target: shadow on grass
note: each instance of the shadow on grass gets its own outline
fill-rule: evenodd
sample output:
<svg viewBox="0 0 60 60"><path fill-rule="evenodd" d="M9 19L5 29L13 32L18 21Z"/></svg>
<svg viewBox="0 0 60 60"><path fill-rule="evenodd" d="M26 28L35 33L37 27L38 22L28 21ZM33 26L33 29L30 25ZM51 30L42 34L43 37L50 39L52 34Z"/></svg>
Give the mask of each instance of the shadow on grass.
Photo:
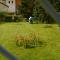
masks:
<svg viewBox="0 0 60 60"><path fill-rule="evenodd" d="M10 60L19 60L4 48L5 47L0 46L0 53L1 53Z"/></svg>

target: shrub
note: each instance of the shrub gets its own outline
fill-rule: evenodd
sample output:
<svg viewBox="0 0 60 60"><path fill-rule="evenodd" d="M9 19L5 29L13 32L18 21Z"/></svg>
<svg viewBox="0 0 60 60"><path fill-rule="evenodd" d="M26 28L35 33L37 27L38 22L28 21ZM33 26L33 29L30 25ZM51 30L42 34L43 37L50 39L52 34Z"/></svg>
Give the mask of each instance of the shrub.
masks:
<svg viewBox="0 0 60 60"><path fill-rule="evenodd" d="M8 16L10 17L6 16L5 18L5 22L12 22L12 20L13 22L12 17Z"/></svg>
<svg viewBox="0 0 60 60"><path fill-rule="evenodd" d="M0 12L0 23L4 21L5 19L6 13L4 12Z"/></svg>
<svg viewBox="0 0 60 60"><path fill-rule="evenodd" d="M14 22L24 22L28 19L25 18L21 15L18 16L18 14L15 18Z"/></svg>
<svg viewBox="0 0 60 60"><path fill-rule="evenodd" d="M4 12L0 12L0 17L2 17L3 16L4 18L6 13Z"/></svg>

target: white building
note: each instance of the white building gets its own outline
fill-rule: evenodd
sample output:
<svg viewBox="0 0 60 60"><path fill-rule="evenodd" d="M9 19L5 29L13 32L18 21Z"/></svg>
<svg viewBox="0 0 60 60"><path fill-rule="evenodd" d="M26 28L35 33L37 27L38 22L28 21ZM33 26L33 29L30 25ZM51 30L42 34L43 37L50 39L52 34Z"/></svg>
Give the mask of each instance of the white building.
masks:
<svg viewBox="0 0 60 60"><path fill-rule="evenodd" d="M16 11L16 0L0 0L0 12L4 12L11 13L15 13Z"/></svg>
<svg viewBox="0 0 60 60"><path fill-rule="evenodd" d="M6 5L0 2L0 12L7 12L9 7Z"/></svg>

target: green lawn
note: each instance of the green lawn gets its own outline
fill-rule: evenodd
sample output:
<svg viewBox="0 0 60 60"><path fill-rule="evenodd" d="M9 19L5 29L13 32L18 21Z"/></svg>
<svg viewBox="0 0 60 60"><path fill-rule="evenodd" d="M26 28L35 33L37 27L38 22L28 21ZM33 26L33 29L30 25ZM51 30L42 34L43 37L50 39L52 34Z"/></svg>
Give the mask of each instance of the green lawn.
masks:
<svg viewBox="0 0 60 60"><path fill-rule="evenodd" d="M58 26L59 25L53 24L52 23L52 27L48 28L46 28L47 24L31 24L24 22L26 23L22 22L19 22L21 23L8 23L0 24L0 44L3 46L14 55L20 60L20 59L23 60L60 60L60 32ZM39 35L42 41L43 39L46 43L47 42L46 46L40 47L39 48L27 49L21 48L16 46L16 42L15 41L16 39L15 38L17 34L29 34L31 32L39 33ZM1 54L0 55L0 60L9 60L6 58Z"/></svg>

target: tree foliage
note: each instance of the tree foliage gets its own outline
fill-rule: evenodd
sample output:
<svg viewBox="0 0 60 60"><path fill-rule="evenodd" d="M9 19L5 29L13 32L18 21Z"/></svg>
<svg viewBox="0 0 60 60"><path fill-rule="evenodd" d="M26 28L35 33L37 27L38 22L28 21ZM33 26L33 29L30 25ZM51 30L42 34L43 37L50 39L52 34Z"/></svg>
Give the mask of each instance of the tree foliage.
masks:
<svg viewBox="0 0 60 60"><path fill-rule="evenodd" d="M19 8L21 9L19 9L21 14L25 17L28 18L30 16L34 16L38 22L39 19L40 22L49 23L53 23L54 21L52 17L48 14L47 14L40 4L41 3L40 0L22 0L22 4ZM58 12L60 12L60 0L48 0L56 10Z"/></svg>
<svg viewBox="0 0 60 60"><path fill-rule="evenodd" d="M25 17L27 17L27 18L32 15L33 7L34 5L33 4L34 0L22 0L22 2L21 6L19 6L20 13Z"/></svg>
<svg viewBox="0 0 60 60"><path fill-rule="evenodd" d="M58 12L60 12L60 0L49 0L49 1L56 10Z"/></svg>

